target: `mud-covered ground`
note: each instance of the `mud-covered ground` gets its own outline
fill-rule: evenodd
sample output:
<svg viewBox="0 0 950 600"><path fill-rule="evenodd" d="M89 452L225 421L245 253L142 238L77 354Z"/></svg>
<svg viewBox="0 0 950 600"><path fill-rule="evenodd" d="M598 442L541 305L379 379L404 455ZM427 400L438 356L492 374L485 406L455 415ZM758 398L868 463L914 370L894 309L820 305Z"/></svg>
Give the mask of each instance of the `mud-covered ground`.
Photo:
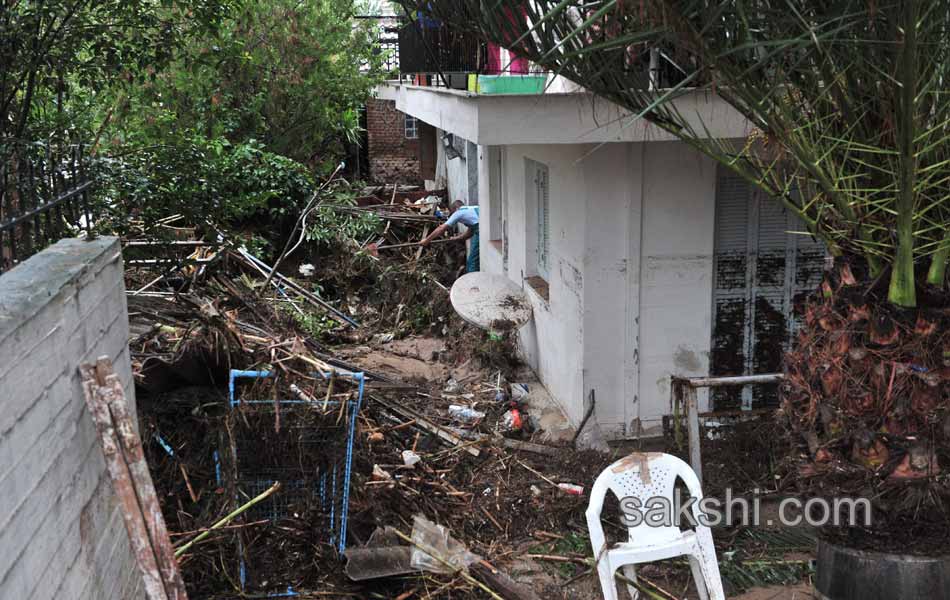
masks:
<svg viewBox="0 0 950 600"><path fill-rule="evenodd" d="M346 407L355 388L311 377L315 370L363 370L371 375L353 431L347 548L364 545L377 527L393 527L409 535L416 513L448 528L465 547L546 599L601 598L584 518L590 485L605 466L639 446L622 444L607 454L575 451L563 429L550 436L559 420L550 406L514 431L507 423L513 384L532 378L518 359L511 331L499 338L465 324L452 311L447 292L464 261L464 247L446 244L421 252L414 248L371 255L350 242L329 247L306 247L279 270L358 324L353 327L288 290L265 289L262 276L232 253L223 252L204 268L187 267L149 286L162 272L130 267L126 288L147 291L130 297L131 349L138 383L137 396L142 437L165 517L176 545L189 540L256 493L240 475L242 464L273 466L286 456L283 488L259 508L244 514L185 554L180 562L192 598L247 598L293 590L305 598L484 598L487 594L460 576L415 573L359 583L348 580L334 545L340 519L317 504L329 468L319 450L305 444L347 429L349 414L327 408L320 400L332 397ZM707 477L712 491L731 485L747 490L774 482L776 439L767 422L729 430L707 442ZM782 560L807 547L772 551L736 530L716 531L723 569L730 597L769 580L763 575L729 576L735 562L744 558ZM697 598L687 567L681 560L642 567L641 581L662 598ZM279 374L272 386L237 387L238 398L277 399L273 404L228 406L228 369L265 369ZM384 234L388 243L419 239L431 222L405 213ZM321 410L295 429L292 382ZM605 510L608 539L623 540L615 506ZM485 415L469 422L451 415L450 405L463 405ZM545 454L508 447L502 438L548 446ZM255 447L249 464L246 452L233 462L234 446ZM558 482L581 486L584 492L575 496L557 487ZM801 569L787 573L783 583L791 584L808 575ZM432 434L431 425L451 433L453 442ZM404 463L407 449L420 457L412 468ZM339 439L322 447L339 455ZM659 448L681 454L684 450L666 442ZM264 508L282 507L276 520ZM299 271L307 263L315 266L309 275Z"/></svg>

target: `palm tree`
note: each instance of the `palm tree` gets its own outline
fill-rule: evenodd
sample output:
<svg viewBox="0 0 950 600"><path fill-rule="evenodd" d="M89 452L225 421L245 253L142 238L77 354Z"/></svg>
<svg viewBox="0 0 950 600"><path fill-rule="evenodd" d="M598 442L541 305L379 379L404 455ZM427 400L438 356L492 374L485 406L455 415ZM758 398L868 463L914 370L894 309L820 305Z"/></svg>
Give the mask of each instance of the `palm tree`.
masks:
<svg viewBox="0 0 950 600"><path fill-rule="evenodd" d="M832 481L834 489L867 494L874 499L881 531L908 533L949 529L950 479L940 468L950 464L950 424L947 382L950 378L950 297L946 290L950 235L950 0L399 0L409 11L424 10L457 27L471 29L612 101L702 152L782 203L802 221L808 233L824 241L836 264L805 309L805 323L793 351L787 354L782 410L809 450L799 472L802 486ZM753 132L745 141L715 139L673 100L700 87L717 94L748 120Z"/></svg>

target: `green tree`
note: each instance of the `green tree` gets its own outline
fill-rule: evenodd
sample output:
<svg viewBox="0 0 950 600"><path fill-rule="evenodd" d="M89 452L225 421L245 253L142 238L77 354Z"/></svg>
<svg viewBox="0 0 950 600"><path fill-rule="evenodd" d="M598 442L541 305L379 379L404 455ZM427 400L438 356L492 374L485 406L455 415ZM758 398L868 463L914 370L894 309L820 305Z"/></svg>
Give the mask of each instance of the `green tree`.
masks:
<svg viewBox="0 0 950 600"><path fill-rule="evenodd" d="M119 0L53 0L47 1L5 0L0 15L0 138L38 139L51 134L76 134L75 129L91 122L93 117L86 112L77 113L78 107L91 108L91 102L70 103L76 94L90 96L118 81L144 80L174 58L187 39L213 31L227 8L227 0L144 1L130 2Z"/></svg>
<svg viewBox="0 0 950 600"><path fill-rule="evenodd" d="M381 56L375 51L372 27L352 21L354 8L352 0L272 0L268 2L244 2L230 13L214 37L193 38L181 57L151 79L131 88L123 117L139 121L141 130L156 139L177 132L192 131L211 139L223 137L236 144L257 139L267 150L308 164L328 166L337 164L345 143L354 143L359 129L359 108L380 78Z"/></svg>
<svg viewBox="0 0 950 600"><path fill-rule="evenodd" d="M209 217L222 225L237 225L242 221L277 221L309 197L314 175L332 170L359 132L358 108L378 79L382 57L375 51L373 27L353 21L353 1L148 0L141 2L58 0L43 2L7 0L0 16L0 143L6 160L17 151L4 140L83 142L96 157L99 203L120 232L128 225L127 213L136 214L147 226L157 217L180 212L199 224ZM268 230L269 238L279 234L279 226Z"/></svg>

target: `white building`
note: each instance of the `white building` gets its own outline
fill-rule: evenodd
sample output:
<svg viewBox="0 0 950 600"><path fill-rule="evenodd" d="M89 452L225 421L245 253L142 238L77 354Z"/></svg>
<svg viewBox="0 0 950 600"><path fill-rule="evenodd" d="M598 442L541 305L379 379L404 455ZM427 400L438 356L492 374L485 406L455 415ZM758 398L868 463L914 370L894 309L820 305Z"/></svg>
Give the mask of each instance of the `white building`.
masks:
<svg viewBox="0 0 950 600"><path fill-rule="evenodd" d="M447 179L450 196L481 205L481 270L505 275L526 288L534 309L534 320L519 333L524 357L574 424L581 420L591 389L596 391L596 418L610 438L660 434L664 415L670 415L670 375L691 376L774 371L789 325L793 295L812 287L821 265L821 249L808 237L789 233L796 228L779 203L764 199L695 150L644 121L635 121L613 104L584 92L529 95L489 95L391 82L380 87L379 97L396 101L396 108L437 128L437 134L455 150L448 150L439 142L439 168ZM743 140L749 135L749 124L719 98L704 91L678 99L682 115L695 115L715 137ZM747 391L743 397L717 399L715 408L729 408L731 400L748 408L756 398Z"/></svg>

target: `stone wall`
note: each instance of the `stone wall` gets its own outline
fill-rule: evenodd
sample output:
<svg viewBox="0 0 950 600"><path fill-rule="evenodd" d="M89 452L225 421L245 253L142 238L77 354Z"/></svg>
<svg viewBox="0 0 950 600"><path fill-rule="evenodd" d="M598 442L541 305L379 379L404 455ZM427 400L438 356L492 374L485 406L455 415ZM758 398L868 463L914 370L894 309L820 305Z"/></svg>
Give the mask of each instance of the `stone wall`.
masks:
<svg viewBox="0 0 950 600"><path fill-rule="evenodd" d="M77 366L105 354L111 357L134 411L134 389L127 343L128 321L120 246L117 238L100 238L92 242L76 239L63 240L0 276L0 396L3 400L0 415L0 597L20 600L143 599L142 584L100 448L93 421L86 409Z"/></svg>

